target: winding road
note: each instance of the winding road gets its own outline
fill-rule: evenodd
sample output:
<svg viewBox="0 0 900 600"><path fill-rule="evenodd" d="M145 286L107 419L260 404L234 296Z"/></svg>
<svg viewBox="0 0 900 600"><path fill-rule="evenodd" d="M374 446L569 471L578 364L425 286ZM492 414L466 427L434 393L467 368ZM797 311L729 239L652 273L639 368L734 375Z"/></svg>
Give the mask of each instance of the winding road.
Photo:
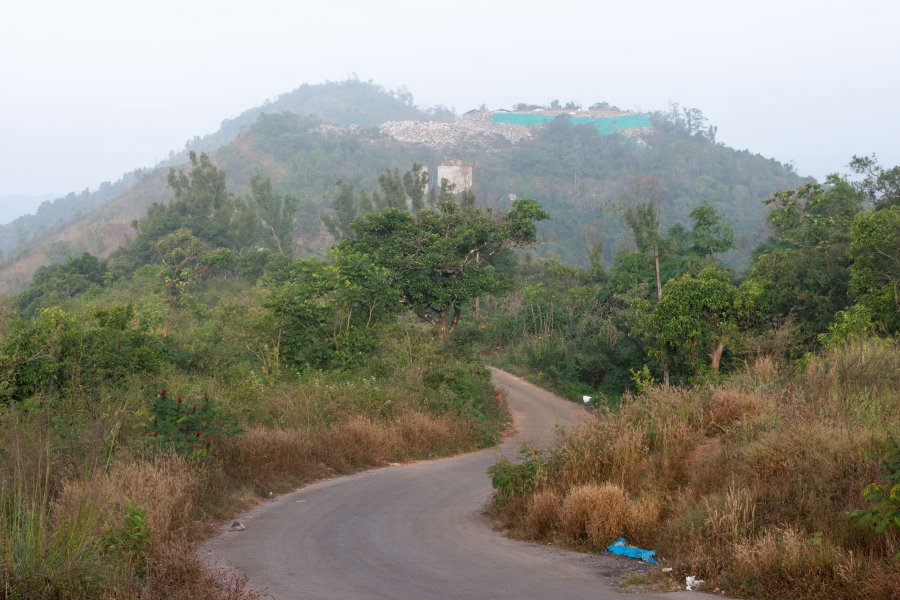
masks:
<svg viewBox="0 0 900 600"><path fill-rule="evenodd" d="M673 594L622 594L615 591L614 584L627 568L636 568L629 559L571 552L544 545L512 540L493 530L482 512L492 491L486 470L500 455L514 456L519 445L526 440L541 445L552 441L556 426L568 426L586 415L582 408L503 371L493 370L494 385L506 389L516 431L497 449L489 449L445 459L381 468L316 483L261 504L238 518L248 527L244 532L223 531L200 550L211 568L230 569L246 574L254 588L264 590L277 599L393 600L508 599L562 599L665 598L685 600L710 596L684 592Z"/></svg>

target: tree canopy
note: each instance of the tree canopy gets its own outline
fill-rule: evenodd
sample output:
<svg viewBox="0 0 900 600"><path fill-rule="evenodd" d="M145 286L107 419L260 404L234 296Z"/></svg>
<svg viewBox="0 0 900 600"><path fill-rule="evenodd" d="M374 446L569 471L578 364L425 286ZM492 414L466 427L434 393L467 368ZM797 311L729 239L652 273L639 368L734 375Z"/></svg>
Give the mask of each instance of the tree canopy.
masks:
<svg viewBox="0 0 900 600"><path fill-rule="evenodd" d="M394 209L362 216L352 224L354 238L341 244L348 249L371 256L375 263L388 270L393 284L400 292L403 304L442 333L451 333L458 323L465 303L483 294L499 291L504 282L491 265L491 258L504 249L527 246L537 242L536 222L550 217L534 199L517 199L506 214L494 215L491 211L445 198L435 209L426 208L412 214L404 210Z"/></svg>

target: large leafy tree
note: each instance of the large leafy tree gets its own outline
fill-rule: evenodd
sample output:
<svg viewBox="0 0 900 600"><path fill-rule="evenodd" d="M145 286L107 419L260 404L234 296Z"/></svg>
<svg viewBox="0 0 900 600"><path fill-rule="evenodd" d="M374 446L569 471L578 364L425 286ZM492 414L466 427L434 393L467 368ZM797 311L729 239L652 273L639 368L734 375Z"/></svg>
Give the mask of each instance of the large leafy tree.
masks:
<svg viewBox="0 0 900 600"><path fill-rule="evenodd" d="M351 250L345 245L333 248L328 262L317 259L306 259L295 262L286 276L278 281L270 281L265 305L274 318L270 324L275 330L281 356L290 363L302 367L324 368L335 367L351 367L359 363L373 348L375 341L374 326L397 312L399 305L398 293L391 285L391 275L385 268L374 263L371 257Z"/></svg>
<svg viewBox="0 0 900 600"><path fill-rule="evenodd" d="M668 281L665 286L662 299L654 306L652 319L661 348L671 356L679 358L682 363L694 372L699 372L709 357L709 366L714 371L718 370L722 355L730 337L736 331L735 296L736 290L727 272L716 268L706 268L695 277L690 275Z"/></svg>
<svg viewBox="0 0 900 600"><path fill-rule="evenodd" d="M900 204L900 166L896 166L886 169L878 163L877 157L873 154L872 156L853 156L849 166L857 175L863 175L862 179L852 184L862 195L869 202L877 208L884 208Z"/></svg>
<svg viewBox="0 0 900 600"><path fill-rule="evenodd" d="M504 282L490 263L491 258L504 249L531 245L537 241L536 222L550 217L536 200L524 198L514 201L509 212L503 215L496 215L485 209L456 201L447 195L440 200L435 208L424 208L414 214L397 209L365 215L351 225L356 238L341 243L346 250L366 254L389 273L393 287L399 291L403 304L443 335L452 332L458 324L464 304L481 295L499 290Z"/></svg>
<svg viewBox="0 0 900 600"><path fill-rule="evenodd" d="M690 243L690 250L693 255L702 259L708 259L716 254L728 251L734 246L734 232L730 225L723 222L721 216L715 209L708 205L701 205L691 211L690 216L694 221L694 225L689 235Z"/></svg>
<svg viewBox="0 0 900 600"><path fill-rule="evenodd" d="M850 262L851 225L863 205L859 193L846 181L836 176L830 176L827 185L809 184L794 190L775 194L768 202L773 208L769 216L772 233L769 241L758 248L746 282L758 291L755 297L759 304L753 310L774 325L791 321L796 323L798 333L797 346L800 350L812 344L838 311L849 304L848 288Z"/></svg>
<svg viewBox="0 0 900 600"><path fill-rule="evenodd" d="M299 204L299 199L289 194L278 194L274 192L269 178L257 173L250 178L252 204L255 208L262 226L267 233L267 237L276 251L285 256L291 256L293 252L293 233L294 217L297 212Z"/></svg>
<svg viewBox="0 0 900 600"><path fill-rule="evenodd" d="M849 288L857 303L871 318L876 329L886 333L896 333L900 328L900 203L879 210L860 213L855 219L851 231L852 242L850 248L851 259Z"/></svg>
<svg viewBox="0 0 900 600"><path fill-rule="evenodd" d="M261 228L259 216L250 206L227 191L225 183L225 172L216 166L206 154L197 155L190 152L191 170L187 172L171 169L168 175L168 182L175 195L168 205L154 204L148 211L145 217L133 223L138 233L135 239L115 252L111 257L110 268L114 277L134 272L140 266L158 261L160 256L158 245L161 240L180 230L187 232L208 248L225 248L236 250L257 244ZM264 192L264 182L258 179L256 192Z"/></svg>

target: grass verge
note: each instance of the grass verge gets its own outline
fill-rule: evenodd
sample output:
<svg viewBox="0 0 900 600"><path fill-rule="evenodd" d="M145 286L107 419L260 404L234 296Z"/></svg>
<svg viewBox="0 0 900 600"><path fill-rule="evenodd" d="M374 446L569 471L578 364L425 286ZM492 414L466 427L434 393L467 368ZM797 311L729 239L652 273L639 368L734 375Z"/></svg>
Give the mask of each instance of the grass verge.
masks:
<svg viewBox="0 0 900 600"><path fill-rule="evenodd" d="M898 473L886 473L881 458L900 429L900 391L896 386L900 355L895 343L862 340L811 358L795 370L787 370L766 358L756 362L724 384L688 389L654 388L639 396L626 396L616 411L604 411L560 439L552 452L527 452L523 463L499 465L502 478L495 477L494 515L514 534L598 552L622 534L634 545L655 549L678 576L694 575L736 597L818 599L858 598L876 600L897 599L900 588L900 535L896 526L879 531L852 518L851 511L872 509L860 494L869 483L895 479Z"/></svg>

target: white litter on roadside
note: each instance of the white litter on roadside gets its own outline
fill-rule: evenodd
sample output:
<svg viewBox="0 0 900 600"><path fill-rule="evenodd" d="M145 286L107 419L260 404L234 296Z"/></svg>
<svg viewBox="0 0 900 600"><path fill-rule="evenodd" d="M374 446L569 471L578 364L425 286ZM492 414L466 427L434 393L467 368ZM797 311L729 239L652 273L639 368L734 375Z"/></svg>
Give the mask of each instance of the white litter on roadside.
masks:
<svg viewBox="0 0 900 600"><path fill-rule="evenodd" d="M704 579L703 581L692 576L687 576L685 579L686 591L694 591L693 587L698 587L704 583Z"/></svg>

